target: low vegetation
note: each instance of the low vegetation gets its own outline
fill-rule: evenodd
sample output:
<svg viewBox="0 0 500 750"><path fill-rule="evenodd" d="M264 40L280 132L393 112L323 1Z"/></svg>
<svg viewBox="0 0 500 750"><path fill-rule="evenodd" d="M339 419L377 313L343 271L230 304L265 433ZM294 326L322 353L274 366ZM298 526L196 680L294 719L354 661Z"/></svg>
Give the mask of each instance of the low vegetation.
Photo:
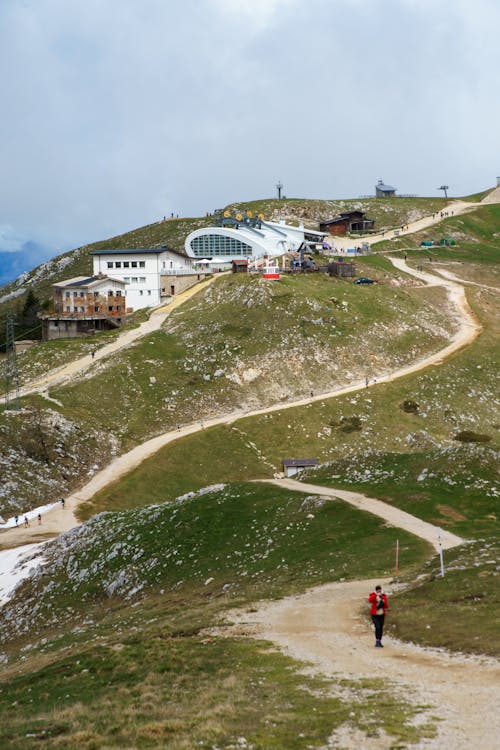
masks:
<svg viewBox="0 0 500 750"><path fill-rule="evenodd" d="M444 577L442 577L439 559L435 558L424 567L424 572L409 589L393 598L394 607L391 612L390 632L399 638L430 646L445 648L466 653L480 653L500 657L500 590L498 578L500 569L498 561L499 547L498 536L485 538L444 553Z"/></svg>
<svg viewBox="0 0 500 750"><path fill-rule="evenodd" d="M50 544L47 569L37 569L12 602L5 606L1 623L4 669L0 681L0 737L5 748L58 747L123 747L135 742L150 747L198 747L299 748L323 745L334 730L345 722L375 736L383 730L397 741L410 741L434 732L428 721L413 722L423 709L394 694L382 678L374 681L320 680L297 673L295 663L270 651L267 644L217 636L206 628L217 623L226 607L300 591L315 583L372 574L372 563L357 554L357 549L369 543L382 575L391 574L396 535L406 551L405 571L419 568L428 554L428 545L408 534L398 532L369 514L360 514L342 502L328 502L318 497L289 492L269 485L235 484L122 514L103 514Z"/></svg>
<svg viewBox="0 0 500 750"><path fill-rule="evenodd" d="M78 509L86 524L50 542L46 568L35 562L30 575L0 613L0 745L10 750L79 747L83 750L134 747L207 750L323 748L335 742L336 730L348 727L374 745L383 738L395 750L436 734L429 709L398 692L382 676L360 681L311 677L309 669L276 652L266 643L249 640L225 629L228 607L253 607L258 600L294 594L320 583L394 574L395 540L399 540L401 591L393 597L389 634L430 646L499 657L497 561L499 416L497 391L499 318L492 287L498 282L498 206L485 206L470 214L445 219L438 236L454 236L458 245L420 250L416 246L432 232L384 243L384 248L407 255L410 263L447 269L482 286L469 286L469 299L485 330L479 339L438 366L384 385L380 375L441 347L456 329L456 319L447 316L443 290L419 287L379 254L358 260L358 271L380 282L366 288L322 276L296 276L271 286L251 277L224 278L174 313L164 328L94 367L92 376L21 401L21 410L0 411L0 512L7 513L65 495L109 462L110 458L150 436L183 424L268 403L283 403L282 410L207 429L175 441ZM440 558L422 541L344 503L243 480L272 478L288 457L317 457L322 466L301 478L320 484L354 489L383 500L463 537L467 543L444 554L445 577L440 576ZM267 201L232 205L311 226L320 218L361 206L381 226L394 227L445 207L443 199L396 199L392 201ZM169 219L53 260L9 289L31 283L41 300L53 281L88 271L91 248L169 244L180 249L185 234L211 218L188 220ZM94 340L46 344L19 358L24 381L94 348ZM368 378L367 387L343 396L288 410L289 400Z"/></svg>
<svg viewBox="0 0 500 750"><path fill-rule="evenodd" d="M121 452L152 435L217 414L245 410L305 396L311 391L333 390L349 381L363 381L367 372L372 378L381 370L401 366L442 346L456 326L455 319L443 316L444 290L381 284L371 288L360 288L348 281L331 279L324 274L289 278L273 285L259 278L239 275L224 277L172 313L163 328L93 366L91 370L70 385L50 388L45 402L47 431L51 432L52 411L74 426L74 435L102 435L102 449L90 465L85 459L86 451L70 473L61 490L66 492L106 462L111 450ZM56 499L49 486L34 479L29 487L19 481L20 466L24 465L22 446L18 451L5 456L2 462L12 484L3 491L4 510L18 504L18 511ZM39 371L45 357L45 345L19 358L22 373ZM21 414L4 414L3 444L7 446ZM49 342L46 356L55 362L64 346L62 342ZM48 461L43 466L39 477L47 476L53 466L57 485L60 467ZM92 348L92 342L79 343L82 354ZM78 347L70 341L67 348L76 353Z"/></svg>

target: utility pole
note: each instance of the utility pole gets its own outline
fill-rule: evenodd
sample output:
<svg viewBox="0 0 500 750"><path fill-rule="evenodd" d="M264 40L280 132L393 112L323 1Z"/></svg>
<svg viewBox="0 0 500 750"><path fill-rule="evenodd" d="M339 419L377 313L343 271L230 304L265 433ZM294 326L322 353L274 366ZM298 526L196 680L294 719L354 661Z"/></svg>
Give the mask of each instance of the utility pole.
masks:
<svg viewBox="0 0 500 750"><path fill-rule="evenodd" d="M283 187L283 185L280 180L276 185L277 193L278 200L281 200L281 195Z"/></svg>
<svg viewBox="0 0 500 750"><path fill-rule="evenodd" d="M6 348L5 371L5 403L7 407L12 400L12 409L20 409L19 396L19 381L17 363L17 357L15 345L14 328L14 316L11 310L7 313L6 326Z"/></svg>
<svg viewBox="0 0 500 750"><path fill-rule="evenodd" d="M444 191L445 199L448 199L447 192L447 191L449 188L449 186L447 185L443 185L439 187L438 190L442 190Z"/></svg>

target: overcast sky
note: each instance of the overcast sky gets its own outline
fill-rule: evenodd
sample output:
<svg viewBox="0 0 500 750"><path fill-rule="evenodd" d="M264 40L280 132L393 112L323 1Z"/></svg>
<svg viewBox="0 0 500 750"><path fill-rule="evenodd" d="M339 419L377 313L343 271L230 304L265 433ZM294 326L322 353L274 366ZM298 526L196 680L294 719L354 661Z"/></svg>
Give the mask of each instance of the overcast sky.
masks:
<svg viewBox="0 0 500 750"><path fill-rule="evenodd" d="M0 149L0 250L17 250L27 239L51 245L55 251L102 239L177 212L180 216L199 215L230 202L272 196L279 178L288 197L343 198L373 193L377 178L396 186L401 194L442 195L436 188L448 183L451 195L464 195L494 186L500 167L498 130L500 119L499 52L500 2L492 0L0 0Z"/></svg>

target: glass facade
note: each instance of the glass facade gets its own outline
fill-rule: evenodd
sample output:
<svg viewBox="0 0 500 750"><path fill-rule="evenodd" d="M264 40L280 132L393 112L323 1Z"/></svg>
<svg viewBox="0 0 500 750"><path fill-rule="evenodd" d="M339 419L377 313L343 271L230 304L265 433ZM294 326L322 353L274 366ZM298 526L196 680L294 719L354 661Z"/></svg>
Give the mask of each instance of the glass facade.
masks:
<svg viewBox="0 0 500 750"><path fill-rule="evenodd" d="M194 256L199 258L208 257L241 256L252 256L252 247L238 239L217 234L205 234L194 238L190 243Z"/></svg>

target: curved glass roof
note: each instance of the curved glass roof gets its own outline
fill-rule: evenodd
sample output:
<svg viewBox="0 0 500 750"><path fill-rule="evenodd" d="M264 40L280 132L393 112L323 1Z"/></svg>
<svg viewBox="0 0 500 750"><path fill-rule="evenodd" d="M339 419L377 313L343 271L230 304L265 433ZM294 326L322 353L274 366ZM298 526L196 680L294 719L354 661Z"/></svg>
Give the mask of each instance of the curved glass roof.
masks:
<svg viewBox="0 0 500 750"><path fill-rule="evenodd" d="M252 246L238 239L215 233L207 233L193 238L190 243L194 256L199 258L212 257L245 256L252 256L253 253Z"/></svg>

